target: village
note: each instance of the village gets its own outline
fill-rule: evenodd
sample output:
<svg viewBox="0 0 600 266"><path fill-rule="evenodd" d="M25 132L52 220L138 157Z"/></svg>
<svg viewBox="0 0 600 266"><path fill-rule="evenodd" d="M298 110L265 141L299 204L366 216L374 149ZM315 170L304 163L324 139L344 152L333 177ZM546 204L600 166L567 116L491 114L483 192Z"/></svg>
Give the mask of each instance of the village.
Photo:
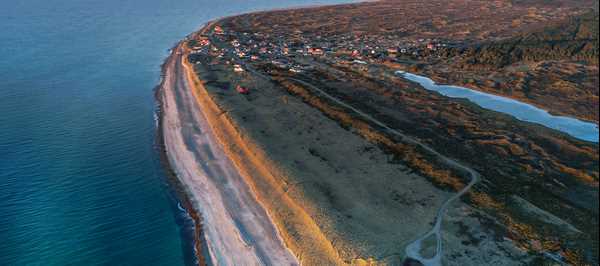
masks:
<svg viewBox="0 0 600 266"><path fill-rule="evenodd" d="M440 56L439 53L450 48L460 47L460 43L453 42L446 40L426 38L397 38L392 36L382 37L368 35L362 36L354 36L350 34L323 37L317 33L312 34L299 31L293 32L291 36L282 37L269 33L253 32L238 32L231 30L226 30L218 25L208 34L197 36L189 42L192 56L201 54L216 58L231 66L234 72L244 72L246 65L256 63L269 64L274 67L294 73L301 73L315 68L310 64L311 60L316 60L333 65L343 65L354 64L358 65L377 64L386 62L395 63L419 62Z"/></svg>

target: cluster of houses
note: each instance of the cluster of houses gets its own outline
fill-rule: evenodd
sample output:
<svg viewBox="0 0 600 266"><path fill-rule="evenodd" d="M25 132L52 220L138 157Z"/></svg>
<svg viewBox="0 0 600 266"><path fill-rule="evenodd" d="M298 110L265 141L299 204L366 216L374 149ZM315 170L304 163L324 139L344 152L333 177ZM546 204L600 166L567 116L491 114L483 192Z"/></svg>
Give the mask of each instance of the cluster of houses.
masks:
<svg viewBox="0 0 600 266"><path fill-rule="evenodd" d="M406 57L417 58L423 55L430 55L438 50L454 45L444 40L424 38L420 39L400 38L392 36L358 36L351 34L334 35L324 37L316 33L304 33L300 31L295 31L289 34L276 35L266 32L237 32L226 30L219 26L215 26L211 34L195 36L191 54L205 54L230 67L236 73L246 72L245 64L254 61L264 63L269 63L274 67L287 70L292 73L301 73L315 68L312 64L297 58L322 58L330 62L344 64L348 63L360 65L359 68L368 68L369 63L386 60L387 61L401 60Z"/></svg>
<svg viewBox="0 0 600 266"><path fill-rule="evenodd" d="M407 37L389 36L381 36L345 34L328 36L322 36L318 33L304 33L300 31L295 31L288 34L276 35L266 32L237 32L226 30L219 26L215 26L212 35L200 36L197 40L193 53L205 52L217 57L231 57L236 60L270 62L276 67L285 68L291 72L298 73L306 70L309 66L297 64L292 59L297 56L327 57L335 61L344 61L359 64L364 64L378 60L395 60L405 58L417 58L435 53L437 50L456 45L444 40L427 38L416 39ZM232 69L236 72L244 72L243 67L235 64ZM219 43L218 47L213 43Z"/></svg>

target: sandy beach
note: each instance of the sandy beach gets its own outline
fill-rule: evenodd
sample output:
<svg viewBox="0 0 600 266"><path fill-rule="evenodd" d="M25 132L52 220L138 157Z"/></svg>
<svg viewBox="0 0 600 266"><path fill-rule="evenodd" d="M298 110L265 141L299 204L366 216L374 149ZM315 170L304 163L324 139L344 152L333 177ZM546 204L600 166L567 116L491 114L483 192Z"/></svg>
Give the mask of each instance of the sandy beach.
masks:
<svg viewBox="0 0 600 266"><path fill-rule="evenodd" d="M198 106L183 67L183 46L179 45L172 53L165 65L165 74L160 93L162 105L164 143L170 164L179 179L184 185L195 207L202 215L204 236L207 244L209 259L212 263L220 265L297 265L298 261L286 247L264 208L259 204L248 186L241 177L218 143Z"/></svg>

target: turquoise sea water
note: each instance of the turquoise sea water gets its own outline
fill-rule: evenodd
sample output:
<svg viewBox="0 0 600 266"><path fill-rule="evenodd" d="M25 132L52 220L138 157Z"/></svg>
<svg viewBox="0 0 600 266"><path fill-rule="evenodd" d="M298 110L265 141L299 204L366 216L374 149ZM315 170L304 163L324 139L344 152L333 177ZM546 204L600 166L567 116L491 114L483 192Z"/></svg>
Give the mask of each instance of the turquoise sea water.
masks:
<svg viewBox="0 0 600 266"><path fill-rule="evenodd" d="M212 18L246 11L309 4L343 2L334 0L311 1L291 0L232 0L228 1L186 0L22 0L0 2L0 265L179 265L193 262L189 237L189 222L177 207L177 202L165 180L154 144L156 126L154 117L156 105L152 90L159 80L161 63L174 43Z"/></svg>

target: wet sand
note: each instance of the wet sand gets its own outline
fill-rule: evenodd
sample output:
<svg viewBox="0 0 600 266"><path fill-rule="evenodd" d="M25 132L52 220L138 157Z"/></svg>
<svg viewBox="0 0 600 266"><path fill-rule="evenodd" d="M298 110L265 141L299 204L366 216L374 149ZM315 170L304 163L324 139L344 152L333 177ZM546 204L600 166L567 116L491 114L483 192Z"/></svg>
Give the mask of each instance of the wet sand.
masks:
<svg viewBox="0 0 600 266"><path fill-rule="evenodd" d="M202 231L202 220L200 215L196 210L187 194L185 185L179 180L170 163L166 151L163 132L163 124L164 120L162 115L164 107L162 99L163 92L162 88L164 79L161 78L161 82L155 89L155 99L159 104L156 116L158 129L155 141L156 147L159 151L161 164L164 170L170 185L174 188L174 192L179 202L178 208L187 213L191 219L193 224L193 236L192 234L193 243L189 243L193 246L194 265L205 266L210 265L210 261L207 261L207 254L206 243ZM164 77L167 69L164 63L161 68L161 77Z"/></svg>

